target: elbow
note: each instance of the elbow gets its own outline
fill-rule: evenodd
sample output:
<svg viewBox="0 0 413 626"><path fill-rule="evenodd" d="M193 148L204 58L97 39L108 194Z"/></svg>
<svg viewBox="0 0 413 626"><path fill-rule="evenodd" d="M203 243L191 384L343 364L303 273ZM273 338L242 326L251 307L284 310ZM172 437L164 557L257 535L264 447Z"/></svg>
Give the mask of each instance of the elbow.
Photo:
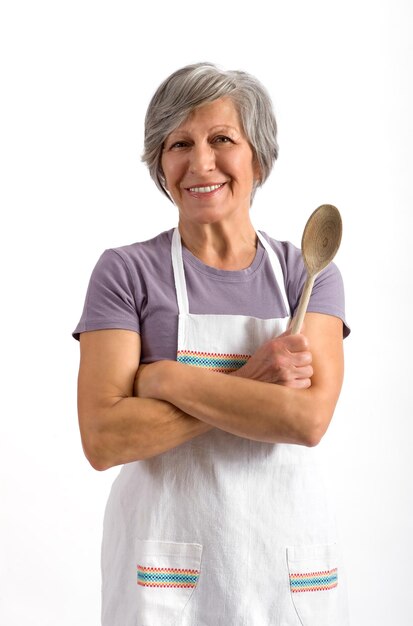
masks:
<svg viewBox="0 0 413 626"><path fill-rule="evenodd" d="M105 433L100 429L83 427L83 429L81 424L81 440L84 453L86 458L94 470L101 472L113 467L116 463L112 462L108 447L106 441Z"/></svg>
<svg viewBox="0 0 413 626"><path fill-rule="evenodd" d="M328 428L334 413L335 403L331 401L329 397L324 394L316 393L310 388L304 402L300 403L299 408L296 414L297 439L299 439L298 443L309 448L316 447L322 440Z"/></svg>
<svg viewBox="0 0 413 626"><path fill-rule="evenodd" d="M306 433L303 441L303 445L310 448L315 447L320 443L324 433L321 430L317 428L313 427L314 428L309 429L307 433Z"/></svg>
<svg viewBox="0 0 413 626"><path fill-rule="evenodd" d="M112 467L113 467L113 465L107 462L104 458L100 457L97 455L92 456L88 455L85 455L93 469L99 472L102 472Z"/></svg>
<svg viewBox="0 0 413 626"><path fill-rule="evenodd" d="M94 470L102 472L108 469L115 464L109 462L108 456L105 452L104 448L99 441L91 441L91 437L82 437L82 444L84 453L88 461Z"/></svg>
<svg viewBox="0 0 413 626"><path fill-rule="evenodd" d="M306 420L306 426L301 433L302 439L302 445L310 448L315 447L320 443L326 432L332 416L325 413L321 413L317 415L313 415Z"/></svg>
<svg viewBox="0 0 413 626"><path fill-rule="evenodd" d="M132 450L129 444L129 438L111 427L111 421L102 416L99 418L90 419L90 418L80 420L80 427L82 447L86 458L94 470L102 472L116 466L133 461L142 460L154 455L149 454L143 441L137 445L136 439Z"/></svg>

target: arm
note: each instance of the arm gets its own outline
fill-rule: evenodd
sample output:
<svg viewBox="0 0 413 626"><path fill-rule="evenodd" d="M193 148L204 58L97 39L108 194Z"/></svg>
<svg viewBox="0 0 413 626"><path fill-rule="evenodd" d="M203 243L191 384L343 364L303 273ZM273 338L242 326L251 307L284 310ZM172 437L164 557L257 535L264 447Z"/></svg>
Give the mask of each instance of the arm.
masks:
<svg viewBox="0 0 413 626"><path fill-rule="evenodd" d="M187 414L169 402L148 397L132 397L140 384L141 378L147 378L147 372L156 372L157 364L141 366L138 371L140 356L140 337L138 333L126 330L101 330L80 333L81 356L78 385L78 406L79 422L83 446L87 458L95 469L103 470L113 466L155 456L210 430L212 426ZM307 348L307 343L303 335L289 336L283 335L261 347L245 366L236 372L237 377L251 378L301 388L309 386L312 373L311 356ZM191 372L194 368L184 370L186 374ZM201 371L203 377L211 374Z"/></svg>
<svg viewBox="0 0 413 626"><path fill-rule="evenodd" d="M86 456L94 469L103 470L112 466L154 456L174 447L210 430L211 426L188 415L167 402L154 399L133 397L133 386L140 359L140 336L136 332L124 330L101 330L89 332L85 332L80 335L81 356L78 383L78 413L82 442Z"/></svg>
<svg viewBox="0 0 413 626"><path fill-rule="evenodd" d="M213 426L237 435L255 440L276 443L292 443L312 446L318 443L328 428L341 388L343 375L342 324L339 318L316 313L307 313L305 320L304 331L311 347L313 372L310 387L302 389L210 372L178 363L167 361L158 362L147 367L138 378L138 392L141 396L157 398L170 402L187 413Z"/></svg>
<svg viewBox="0 0 413 626"><path fill-rule="evenodd" d="M179 391L172 395L177 405L184 400L188 407L194 403L193 416L176 407L172 401L147 397L132 397L140 355L140 336L135 332L123 330L103 330L81 333L81 358L79 374L78 403L80 429L85 453L92 466L100 470L116 465L155 456L208 431L214 425L234 433L264 441L292 441L306 444L306 424L312 427L317 424L317 412L308 416L294 412L294 398L299 399L297 388L309 385L308 353L302 339L295 339L296 358L286 349L281 336L271 347L260 348L247 365L238 372L236 377L212 373L173 362L163 361L141 368L137 382L143 389L140 395L156 395L155 389L159 384L159 373L164 377L165 386L176 384ZM311 388L313 393L322 379L329 386L328 372L334 383L336 368L329 356L328 345L332 352L334 336L341 347L335 332L333 336L325 335L325 349L321 348L327 362L327 368L320 368ZM307 335L315 335L311 321L336 319L309 313L307 324ZM244 379L242 375L270 381L265 383ZM338 397L339 387L333 385L329 390ZM327 417L329 405L333 409L331 402L324 405ZM337 320L332 324L341 330L341 323ZM192 386L191 377L193 377L197 387ZM288 339L287 347L293 347ZM283 428L287 431L282 437Z"/></svg>

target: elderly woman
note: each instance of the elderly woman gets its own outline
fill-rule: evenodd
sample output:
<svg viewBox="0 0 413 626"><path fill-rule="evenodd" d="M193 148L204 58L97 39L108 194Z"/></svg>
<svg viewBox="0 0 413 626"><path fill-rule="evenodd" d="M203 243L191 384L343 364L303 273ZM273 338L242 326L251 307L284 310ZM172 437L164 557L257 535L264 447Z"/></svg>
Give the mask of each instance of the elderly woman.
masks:
<svg viewBox="0 0 413 626"><path fill-rule="evenodd" d="M80 339L79 416L84 453L97 470L124 465L112 488L105 515L102 557L103 585L102 623L106 626L333 626L347 624L334 523L315 463L316 446L329 426L343 379L342 338L346 333L342 281L334 264L318 276L301 335L291 335L287 328L296 308L305 274L299 250L253 229L249 210L255 191L267 179L277 155L276 124L268 93L254 77L240 71L223 71L209 63L186 66L168 77L152 97L146 117L144 159L156 184L178 208L178 227L147 241L105 251L93 271L82 317L73 335Z"/></svg>

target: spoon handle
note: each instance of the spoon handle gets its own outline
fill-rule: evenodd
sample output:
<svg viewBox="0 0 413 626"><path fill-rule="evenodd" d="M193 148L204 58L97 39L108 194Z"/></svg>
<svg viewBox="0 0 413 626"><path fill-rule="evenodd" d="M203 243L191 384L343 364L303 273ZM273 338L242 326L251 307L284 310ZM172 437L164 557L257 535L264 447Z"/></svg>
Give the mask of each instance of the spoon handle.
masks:
<svg viewBox="0 0 413 626"><path fill-rule="evenodd" d="M300 333L302 326L304 318L306 312L316 276L317 274L307 275L307 279L306 279L297 309L291 325L291 334L296 334Z"/></svg>

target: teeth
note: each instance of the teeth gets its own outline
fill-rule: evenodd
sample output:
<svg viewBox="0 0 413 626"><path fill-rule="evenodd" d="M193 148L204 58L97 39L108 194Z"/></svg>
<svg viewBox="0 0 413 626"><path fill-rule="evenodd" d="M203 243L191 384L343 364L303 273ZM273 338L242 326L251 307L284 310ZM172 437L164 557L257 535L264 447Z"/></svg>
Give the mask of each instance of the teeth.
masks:
<svg viewBox="0 0 413 626"><path fill-rule="evenodd" d="M190 188L191 193L192 192L199 193L207 193L215 190L223 186L223 184L217 184L217 185L201 187L194 187Z"/></svg>

